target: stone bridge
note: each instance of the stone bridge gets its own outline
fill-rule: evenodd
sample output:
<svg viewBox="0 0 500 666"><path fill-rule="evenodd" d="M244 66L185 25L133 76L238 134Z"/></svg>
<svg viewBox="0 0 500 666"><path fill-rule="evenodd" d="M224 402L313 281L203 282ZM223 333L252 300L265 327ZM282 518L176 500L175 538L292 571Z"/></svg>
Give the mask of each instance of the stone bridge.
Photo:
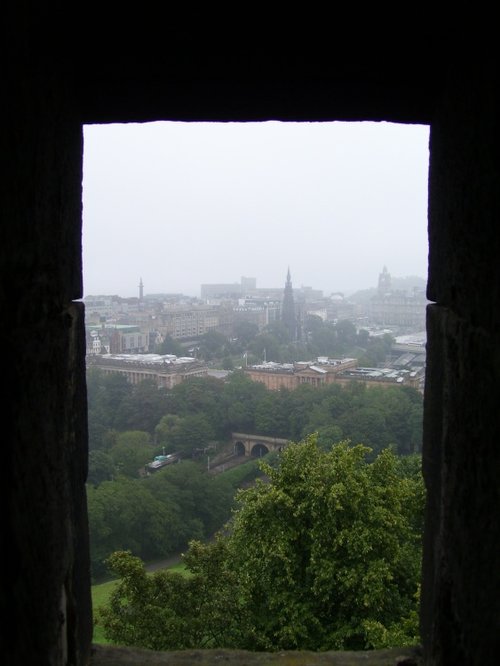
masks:
<svg viewBox="0 0 500 666"><path fill-rule="evenodd" d="M243 455L247 456L260 457L272 451L280 451L288 444L290 440L253 434L237 433L232 433L232 439L235 455Z"/></svg>

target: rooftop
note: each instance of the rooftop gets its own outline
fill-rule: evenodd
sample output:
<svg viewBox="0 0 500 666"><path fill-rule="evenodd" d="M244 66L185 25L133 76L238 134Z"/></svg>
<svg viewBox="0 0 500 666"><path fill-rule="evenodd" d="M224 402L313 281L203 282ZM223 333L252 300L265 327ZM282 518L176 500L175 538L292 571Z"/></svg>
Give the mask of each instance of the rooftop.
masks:
<svg viewBox="0 0 500 666"><path fill-rule="evenodd" d="M318 359L306 361L298 361L294 363L279 363L270 361L259 364L251 365L246 369L273 372L284 372L293 373L297 371L305 370L309 368L321 373L327 373L329 368L337 367L356 360L352 358L337 359L325 357L318 357Z"/></svg>
<svg viewBox="0 0 500 666"><path fill-rule="evenodd" d="M395 339L396 344L400 344L420 346L425 346L427 339L427 335L426 331L422 331L406 335L397 336Z"/></svg>
<svg viewBox="0 0 500 666"><path fill-rule="evenodd" d="M172 365L196 362L196 360L192 357L178 357L174 355L162 355L150 353L151 354L104 354L100 356L100 359L105 360L118 361L124 363L138 363L150 365Z"/></svg>
<svg viewBox="0 0 500 666"><path fill-rule="evenodd" d="M390 368L357 367L345 370L338 376L346 378L391 382L398 383L402 383L410 377L415 377L418 371L401 370Z"/></svg>

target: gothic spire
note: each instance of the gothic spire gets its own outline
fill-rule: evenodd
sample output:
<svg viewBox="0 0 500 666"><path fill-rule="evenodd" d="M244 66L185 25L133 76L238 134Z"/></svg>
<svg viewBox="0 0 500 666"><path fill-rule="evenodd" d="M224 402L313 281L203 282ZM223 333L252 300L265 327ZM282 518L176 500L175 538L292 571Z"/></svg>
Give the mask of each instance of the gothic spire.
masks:
<svg viewBox="0 0 500 666"><path fill-rule="evenodd" d="M291 279L290 268L288 267L287 275L282 306L282 321L288 332L289 337L291 341L295 341L297 338L297 317L296 315L293 291Z"/></svg>

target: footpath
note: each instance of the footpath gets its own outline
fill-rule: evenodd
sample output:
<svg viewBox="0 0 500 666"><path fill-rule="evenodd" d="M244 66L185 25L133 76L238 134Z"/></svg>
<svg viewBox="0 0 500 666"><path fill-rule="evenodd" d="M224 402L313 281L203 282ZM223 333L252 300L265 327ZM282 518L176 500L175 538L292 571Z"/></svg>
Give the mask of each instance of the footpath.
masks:
<svg viewBox="0 0 500 666"><path fill-rule="evenodd" d="M182 553L174 555L164 560L152 563L146 564L145 568L147 572L152 572L160 570L169 568L181 563L182 559Z"/></svg>

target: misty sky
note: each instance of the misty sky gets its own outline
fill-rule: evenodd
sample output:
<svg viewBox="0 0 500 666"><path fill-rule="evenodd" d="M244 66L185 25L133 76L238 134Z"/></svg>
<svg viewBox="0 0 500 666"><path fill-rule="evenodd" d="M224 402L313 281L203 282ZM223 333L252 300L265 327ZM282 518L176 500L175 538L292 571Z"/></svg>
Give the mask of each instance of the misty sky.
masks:
<svg viewBox="0 0 500 666"><path fill-rule="evenodd" d="M338 291L347 293L375 286L384 264L395 278L416 275L426 279L428 254L427 228L428 126L381 123L188 123L172 122L85 126L84 133L83 228L84 296L110 294L137 296L139 280L143 280L145 294L178 292L199 297L201 283L235 283L243 276L257 278L257 287L283 287L289 266L294 287L307 286L323 290L326 295Z"/></svg>

